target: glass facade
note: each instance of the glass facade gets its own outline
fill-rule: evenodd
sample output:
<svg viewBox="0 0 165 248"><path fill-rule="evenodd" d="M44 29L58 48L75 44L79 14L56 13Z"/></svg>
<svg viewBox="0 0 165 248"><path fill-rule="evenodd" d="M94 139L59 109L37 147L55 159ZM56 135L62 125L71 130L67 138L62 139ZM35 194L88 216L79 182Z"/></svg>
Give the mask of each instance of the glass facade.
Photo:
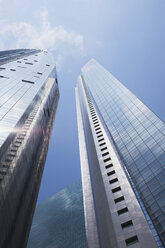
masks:
<svg viewBox="0 0 165 248"><path fill-rule="evenodd" d="M34 248L38 247L43 248L49 247L50 248L83 248L87 247L86 244L84 217L82 190L81 181L78 181L72 185L62 190L56 194L46 201L38 205L35 212L34 216L31 230L28 242L27 248Z"/></svg>
<svg viewBox="0 0 165 248"><path fill-rule="evenodd" d="M50 52L30 49L20 49L18 50L13 50L0 52L0 84L1 88L0 93L0 224L1 228L0 237L0 247L5 248L25 248L31 224L39 189L49 143L52 128L59 97L58 85L54 58Z"/></svg>
<svg viewBox="0 0 165 248"><path fill-rule="evenodd" d="M7 54L5 59L6 59L0 67L0 83L1 87L0 98L0 145L1 147L2 145L21 117L33 99L45 82L54 68L55 64L54 60L52 55L44 52L37 53L31 55L32 51L34 53L34 50L30 51L29 55L27 50L25 54L22 51L22 58L10 62L10 54ZM13 53L20 57L20 50L18 53ZM2 56L0 56L0 61L1 63Z"/></svg>
<svg viewBox="0 0 165 248"><path fill-rule="evenodd" d="M142 202L163 244L165 245L165 163L165 124L144 104L120 82L110 73L94 60L90 60L82 69L82 76L88 91L93 101L95 106L99 112L102 119L117 149L119 155L125 167L134 186L134 190L138 193L140 201ZM159 239L155 233L155 235L159 244Z"/></svg>

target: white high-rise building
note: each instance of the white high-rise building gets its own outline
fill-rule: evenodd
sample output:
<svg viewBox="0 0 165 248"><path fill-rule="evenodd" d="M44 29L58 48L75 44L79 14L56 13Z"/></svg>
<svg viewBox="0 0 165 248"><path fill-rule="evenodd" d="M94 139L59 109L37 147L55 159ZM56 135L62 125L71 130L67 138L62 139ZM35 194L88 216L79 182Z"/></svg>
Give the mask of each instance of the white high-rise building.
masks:
<svg viewBox="0 0 165 248"><path fill-rule="evenodd" d="M83 191L86 229L88 247L119 248L123 248L128 246L139 248L164 247L165 243L165 145L165 124L145 105L118 80L98 63L92 59L82 68L82 74L79 78L76 90L76 98L79 140Z"/></svg>
<svg viewBox="0 0 165 248"><path fill-rule="evenodd" d="M31 224L40 184L48 147L49 141L59 97L58 85L54 58L50 53L46 51L27 49L4 51L0 52L0 224L1 228L0 237L0 248L25 248Z"/></svg>

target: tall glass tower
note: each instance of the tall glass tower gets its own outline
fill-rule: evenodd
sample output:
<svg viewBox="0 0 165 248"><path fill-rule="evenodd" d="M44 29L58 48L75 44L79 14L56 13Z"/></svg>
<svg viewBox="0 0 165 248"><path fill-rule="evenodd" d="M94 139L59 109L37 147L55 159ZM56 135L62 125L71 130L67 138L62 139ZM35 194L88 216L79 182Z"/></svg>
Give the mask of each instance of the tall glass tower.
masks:
<svg viewBox="0 0 165 248"><path fill-rule="evenodd" d="M62 190L47 200L37 206L35 212L31 230L29 237L27 248L47 248L45 247L54 248L87 248L86 241L84 218L83 200L82 189L81 181L80 180Z"/></svg>
<svg viewBox="0 0 165 248"><path fill-rule="evenodd" d="M59 95L55 64L53 56L47 51L24 49L0 52L0 143L0 224L1 228L0 237L0 247L5 248L25 248L36 202L45 161L51 132L58 101Z"/></svg>
<svg viewBox="0 0 165 248"><path fill-rule="evenodd" d="M129 246L136 247L165 247L165 152L165 124L145 105L118 80L98 63L92 59L82 69L82 74L78 80L78 85L76 89L76 98L79 139L80 153L82 176L87 241L89 247L125 247Z"/></svg>

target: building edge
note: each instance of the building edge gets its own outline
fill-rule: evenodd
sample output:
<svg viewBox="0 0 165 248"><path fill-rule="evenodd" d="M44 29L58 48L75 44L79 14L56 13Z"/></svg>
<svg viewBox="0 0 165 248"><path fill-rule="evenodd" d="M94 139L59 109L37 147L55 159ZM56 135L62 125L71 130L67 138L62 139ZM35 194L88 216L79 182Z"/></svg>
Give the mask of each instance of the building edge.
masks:
<svg viewBox="0 0 165 248"><path fill-rule="evenodd" d="M82 187L83 197L84 213L85 223L86 235L88 247L92 247L99 248L98 229L97 231L96 218L94 208L94 204L93 200L91 184L90 177L89 169L88 168L87 149L86 150L85 138L83 128L83 123L81 113L79 98L78 90L77 88L75 89L76 103L77 120L78 130L79 146L81 170ZM87 164L85 167L83 164Z"/></svg>

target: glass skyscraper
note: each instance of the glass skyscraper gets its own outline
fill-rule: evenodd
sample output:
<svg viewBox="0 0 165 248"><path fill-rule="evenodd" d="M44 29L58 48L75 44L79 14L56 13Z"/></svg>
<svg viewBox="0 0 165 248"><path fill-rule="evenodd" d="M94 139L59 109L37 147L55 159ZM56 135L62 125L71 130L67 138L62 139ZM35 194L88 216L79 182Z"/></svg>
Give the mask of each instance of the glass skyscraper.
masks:
<svg viewBox="0 0 165 248"><path fill-rule="evenodd" d="M136 247L165 247L165 152L165 124L144 104L108 71L102 67L99 63L92 59L82 69L82 74L78 80L78 85L76 89L76 97L80 152L84 203L87 240L89 247L125 247L129 246Z"/></svg>
<svg viewBox="0 0 165 248"><path fill-rule="evenodd" d="M45 51L29 49L21 49L17 50L4 51L0 52L0 224L1 228L0 235L0 248L25 248L31 224L40 184L48 147L50 136L59 97L59 92L54 58L49 52Z"/></svg>
<svg viewBox="0 0 165 248"><path fill-rule="evenodd" d="M83 200L81 180L66 188L62 190L44 202L38 205L35 211L34 217L31 230L29 237L27 248L63 248L87 248L86 241L85 228L84 217Z"/></svg>

